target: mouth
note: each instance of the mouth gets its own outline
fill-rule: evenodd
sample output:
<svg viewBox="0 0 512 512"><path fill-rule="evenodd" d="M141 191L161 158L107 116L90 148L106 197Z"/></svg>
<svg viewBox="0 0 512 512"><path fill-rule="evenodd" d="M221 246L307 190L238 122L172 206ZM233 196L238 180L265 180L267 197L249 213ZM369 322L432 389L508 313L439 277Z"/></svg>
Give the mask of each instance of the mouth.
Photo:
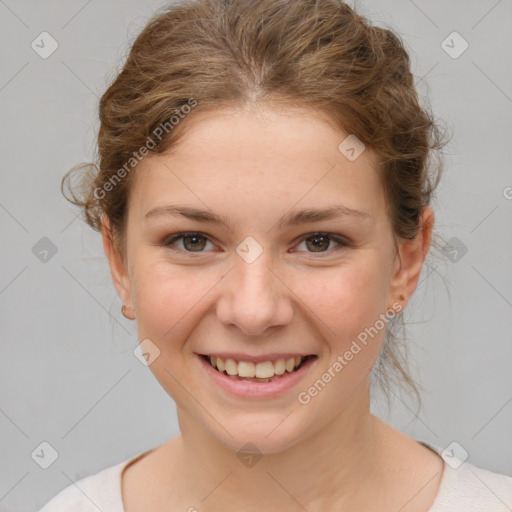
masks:
<svg viewBox="0 0 512 512"><path fill-rule="evenodd" d="M318 357L317 355L296 356L285 358L281 357L276 359L257 362L239 360L232 358L226 358L204 354L198 354L209 366L219 373L233 380L264 383L271 382L286 378L290 374L297 372L310 362Z"/></svg>

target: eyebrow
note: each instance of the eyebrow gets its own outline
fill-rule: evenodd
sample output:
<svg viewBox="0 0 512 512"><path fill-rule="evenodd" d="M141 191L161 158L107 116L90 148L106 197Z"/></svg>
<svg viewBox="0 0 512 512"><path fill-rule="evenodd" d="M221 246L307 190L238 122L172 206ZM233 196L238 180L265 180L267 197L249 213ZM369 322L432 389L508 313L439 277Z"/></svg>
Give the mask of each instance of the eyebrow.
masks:
<svg viewBox="0 0 512 512"><path fill-rule="evenodd" d="M279 228L299 225L305 223L311 223L335 218L346 217L360 218L365 221L371 221L371 216L366 212L350 208L341 204L337 204L321 209L303 209L285 214L278 222ZM223 218L209 210L199 209L195 207L184 205L167 205L163 206L158 206L148 211L145 215L145 219L161 215L183 216L185 218L199 222L228 226L229 220Z"/></svg>

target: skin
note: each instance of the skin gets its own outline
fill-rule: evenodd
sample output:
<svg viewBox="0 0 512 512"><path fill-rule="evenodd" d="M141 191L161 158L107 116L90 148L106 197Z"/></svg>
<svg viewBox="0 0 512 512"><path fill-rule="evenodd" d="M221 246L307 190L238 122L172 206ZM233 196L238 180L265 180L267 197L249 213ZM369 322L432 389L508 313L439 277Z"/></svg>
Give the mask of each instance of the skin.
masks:
<svg viewBox="0 0 512 512"><path fill-rule="evenodd" d="M337 148L346 135L316 111L294 107L280 110L262 107L193 113L187 121L185 136L172 153L148 157L137 168L129 199L126 232L126 254L115 251L106 218L103 224L103 241L113 280L123 304L134 308L139 340L150 339L161 353L148 367L176 404L181 433L145 455L123 472L123 499L126 511L159 510L241 511L279 510L375 510L428 511L437 493L443 468L441 457L370 414L370 371L379 357L385 333L385 327L307 404L298 403L297 394L308 389L344 353L365 327L373 326L380 315L401 303L400 294L410 297L416 287L430 243L434 214L428 206L422 213L418 235L413 241L398 240L400 256L396 253L383 191L378 178L379 158L368 148L354 161L349 161ZM232 397L215 385L199 365L196 354L222 351L258 354L280 352L319 355L307 378L280 398L246 399ZM282 215L303 208L323 208L337 203L368 213L369 219L345 217L280 228L278 222ZM209 224L167 214L144 217L151 208L174 203L208 209L229 220L228 226ZM256 260L249 264L235 252L238 245L250 235L264 250ZM236 454L248 441L256 445L263 456L253 467L245 467ZM316 250L311 233L321 231L347 238L352 243L346 247L323 239ZM175 241L173 247L164 245L170 234L199 230L206 238Z"/></svg>

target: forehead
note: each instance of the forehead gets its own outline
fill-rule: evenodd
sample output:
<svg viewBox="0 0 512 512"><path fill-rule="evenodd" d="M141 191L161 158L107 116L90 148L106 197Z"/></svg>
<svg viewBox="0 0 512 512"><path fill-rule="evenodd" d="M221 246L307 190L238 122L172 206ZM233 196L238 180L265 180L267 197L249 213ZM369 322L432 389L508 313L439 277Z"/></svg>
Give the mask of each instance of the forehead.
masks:
<svg viewBox="0 0 512 512"><path fill-rule="evenodd" d="M244 209L259 215L274 208L309 207L340 202L348 207L365 209L375 216L383 205L383 195L378 177L379 165L377 155L368 147L352 162L338 147L350 134L333 126L325 116L313 110L301 108L278 109L259 108L250 110L230 109L203 112L196 111L187 119L181 139L167 153L145 158L135 170L137 178L132 191L133 207L145 213L153 207L181 201L214 210Z"/></svg>

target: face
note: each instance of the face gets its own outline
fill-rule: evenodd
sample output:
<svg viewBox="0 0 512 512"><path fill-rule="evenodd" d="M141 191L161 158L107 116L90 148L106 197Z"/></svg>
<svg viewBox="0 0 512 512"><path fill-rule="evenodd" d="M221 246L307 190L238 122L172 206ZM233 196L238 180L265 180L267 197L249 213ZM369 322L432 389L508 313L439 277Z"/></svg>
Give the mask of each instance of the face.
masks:
<svg viewBox="0 0 512 512"><path fill-rule="evenodd" d="M384 340L386 315L398 313L403 307L398 298L402 293L408 297L416 286L429 237L399 245L402 261L398 259L379 175L378 159L369 147L352 162L337 147L349 134L337 130L315 111L295 109L258 111L224 110L213 113L195 112L179 145L169 154L145 158L137 169L129 201L124 259L117 255L104 231L104 241L116 287L124 304L135 308L139 340L151 345L150 370L177 405L178 410L215 439L238 451L249 439L264 453L279 452L313 435L335 419L354 397L367 407L359 391L367 382ZM247 361L237 369L257 367L255 363L299 356L310 356L296 371L286 373L273 382L242 382L213 369L199 354ZM332 216L308 215L304 211L325 210L338 207ZM265 362L259 371L269 370Z"/></svg>

